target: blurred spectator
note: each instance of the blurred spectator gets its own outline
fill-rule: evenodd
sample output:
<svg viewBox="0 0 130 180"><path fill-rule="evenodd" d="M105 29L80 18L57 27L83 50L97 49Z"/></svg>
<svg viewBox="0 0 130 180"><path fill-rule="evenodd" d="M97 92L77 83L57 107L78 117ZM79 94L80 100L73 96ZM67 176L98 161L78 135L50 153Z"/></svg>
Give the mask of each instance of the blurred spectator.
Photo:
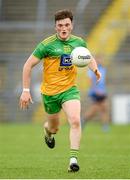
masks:
<svg viewBox="0 0 130 180"><path fill-rule="evenodd" d="M106 79L106 69L103 64L103 60L101 55L97 55L95 58L97 62L99 71L101 72L102 76L100 82L96 83L96 79L91 70L88 70L88 74L90 85L89 92L88 90L88 95L90 98L91 102L89 107L86 107L86 111L82 119L82 127L84 126L86 122L87 122L97 115L98 113L101 120L102 126L102 127L104 131L108 131L109 129L109 116L108 103L107 96Z"/></svg>

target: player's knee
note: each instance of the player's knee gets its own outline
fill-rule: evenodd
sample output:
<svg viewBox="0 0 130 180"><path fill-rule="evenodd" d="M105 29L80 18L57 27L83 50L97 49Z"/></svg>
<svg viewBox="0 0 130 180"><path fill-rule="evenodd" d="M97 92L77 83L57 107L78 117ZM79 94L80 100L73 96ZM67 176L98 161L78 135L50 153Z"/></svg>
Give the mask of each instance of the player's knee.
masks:
<svg viewBox="0 0 130 180"><path fill-rule="evenodd" d="M72 117L71 118L71 126L72 128L76 128L80 126L80 119L78 117L74 116Z"/></svg>

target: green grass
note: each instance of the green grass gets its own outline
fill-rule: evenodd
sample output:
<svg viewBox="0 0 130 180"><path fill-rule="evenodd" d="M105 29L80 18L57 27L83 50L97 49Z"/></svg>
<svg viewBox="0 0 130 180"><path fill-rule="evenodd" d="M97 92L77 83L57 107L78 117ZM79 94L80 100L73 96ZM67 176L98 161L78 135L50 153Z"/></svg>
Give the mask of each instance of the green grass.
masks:
<svg viewBox="0 0 130 180"><path fill-rule="evenodd" d="M80 171L76 173L68 173L67 170L69 159L69 134L69 127L66 125L61 127L60 130L56 136L56 145L55 149L48 149L44 143L43 138L42 125L34 124L25 124L21 125L17 124L1 124L0 127L0 178L13 179L21 178L50 179L86 179L90 178L96 179L100 178L107 179L111 178L116 179L116 178L121 179L130 178L130 126L111 126L110 132L106 133L102 132L100 125L96 124L88 124L88 127L84 129L79 156Z"/></svg>

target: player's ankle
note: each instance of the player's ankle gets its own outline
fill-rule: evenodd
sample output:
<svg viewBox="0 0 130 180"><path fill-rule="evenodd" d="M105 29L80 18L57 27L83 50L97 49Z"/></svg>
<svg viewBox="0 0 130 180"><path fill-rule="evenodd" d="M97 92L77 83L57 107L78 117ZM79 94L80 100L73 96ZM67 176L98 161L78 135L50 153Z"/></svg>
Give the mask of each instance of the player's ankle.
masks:
<svg viewBox="0 0 130 180"><path fill-rule="evenodd" d="M70 162L73 163L71 162L76 163L77 163L78 151L80 150L76 149L71 149L70 152Z"/></svg>
<svg viewBox="0 0 130 180"><path fill-rule="evenodd" d="M70 160L70 164L77 164L77 158L75 157L71 157Z"/></svg>
<svg viewBox="0 0 130 180"><path fill-rule="evenodd" d="M45 135L48 137L52 137L52 133L49 131L47 127L44 127L45 131Z"/></svg>

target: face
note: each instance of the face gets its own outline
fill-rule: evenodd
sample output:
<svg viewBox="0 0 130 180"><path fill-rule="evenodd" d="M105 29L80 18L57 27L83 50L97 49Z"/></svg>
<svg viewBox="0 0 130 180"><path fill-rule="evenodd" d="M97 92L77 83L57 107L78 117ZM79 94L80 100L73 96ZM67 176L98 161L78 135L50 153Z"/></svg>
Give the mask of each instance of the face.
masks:
<svg viewBox="0 0 130 180"><path fill-rule="evenodd" d="M55 28L58 35L60 39L65 40L67 40L69 37L73 28L73 25L70 19L69 18L65 18L67 19L64 19L56 21Z"/></svg>

